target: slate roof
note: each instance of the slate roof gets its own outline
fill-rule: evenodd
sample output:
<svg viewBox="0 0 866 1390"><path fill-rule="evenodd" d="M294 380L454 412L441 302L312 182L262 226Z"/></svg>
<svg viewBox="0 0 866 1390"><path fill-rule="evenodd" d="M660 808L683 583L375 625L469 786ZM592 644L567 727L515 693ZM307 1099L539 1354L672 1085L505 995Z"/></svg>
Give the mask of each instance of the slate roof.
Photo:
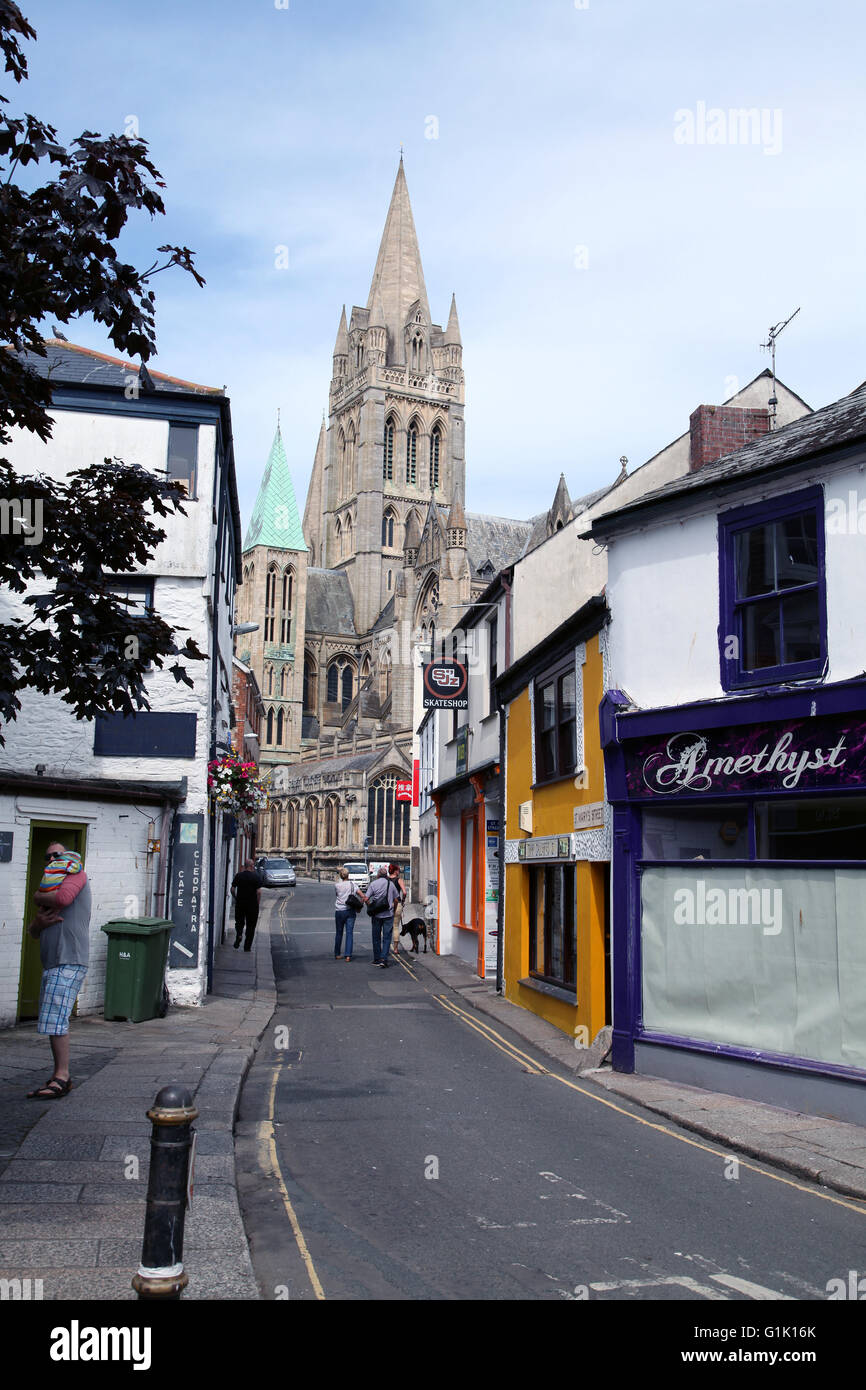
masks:
<svg viewBox="0 0 866 1390"><path fill-rule="evenodd" d="M349 770L366 771L389 754L395 764L404 765L409 761L405 755L390 743L383 742L373 751L362 753L350 753L339 756L308 761L295 762L285 766L286 777L312 776L322 772L333 773Z"/></svg>
<svg viewBox="0 0 866 1390"><path fill-rule="evenodd" d="M42 377L58 383L125 388L130 374L138 375L140 364L55 339L45 339L46 358L26 350L19 355L29 368ZM158 393L166 392L212 396L224 396L224 388L207 386L166 375L148 364L147 370Z"/></svg>
<svg viewBox="0 0 866 1390"><path fill-rule="evenodd" d="M355 636L354 604L347 574L343 571L335 571L311 567L307 571L306 628L307 632L325 633L335 635Z"/></svg>
<svg viewBox="0 0 866 1390"><path fill-rule="evenodd" d="M394 626L395 614L395 601L393 593L381 611L372 629L372 632L389 629Z"/></svg>
<svg viewBox="0 0 866 1390"><path fill-rule="evenodd" d="M670 512L679 498L712 488L732 490L740 481L784 471L801 460L807 460L866 438L866 382L849 395L763 436L728 455L646 494L629 505L603 514L596 519L588 536L601 537L627 526L632 518L651 510Z"/></svg>
<svg viewBox="0 0 866 1390"><path fill-rule="evenodd" d="M306 551L307 547L304 538L294 490L280 430L278 424L244 543L244 552L258 546Z"/></svg>
<svg viewBox="0 0 866 1390"><path fill-rule="evenodd" d="M472 570L477 575L487 559L492 565L494 574L505 568L521 557L532 526L528 522L488 515L467 513L467 551Z"/></svg>

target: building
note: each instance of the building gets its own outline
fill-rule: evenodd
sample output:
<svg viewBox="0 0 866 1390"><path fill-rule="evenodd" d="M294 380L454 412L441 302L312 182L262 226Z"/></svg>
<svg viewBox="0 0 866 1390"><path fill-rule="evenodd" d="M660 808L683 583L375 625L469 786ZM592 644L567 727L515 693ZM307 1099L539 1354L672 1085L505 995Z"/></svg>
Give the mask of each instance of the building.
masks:
<svg viewBox="0 0 866 1390"><path fill-rule="evenodd" d="M601 714L608 798L613 807L613 1065L809 1112L866 1123L866 951L861 908L866 862L866 638L861 616L866 525L866 386L713 462L695 448L691 473L594 521L588 536L608 548L609 684Z"/></svg>
<svg viewBox="0 0 866 1390"><path fill-rule="evenodd" d="M256 678L251 668L233 656L232 661L232 714L232 736L235 748L243 761L259 764L260 752L261 728L264 717L264 706ZM254 820L244 823L238 822L234 844L233 871L238 872L248 858L256 858L256 824Z"/></svg>
<svg viewBox="0 0 866 1390"><path fill-rule="evenodd" d="M397 782L412 778L417 674L421 653L442 640L465 607L522 550L532 526L526 522L465 513L464 382L460 325L453 295L445 328L432 319L405 174L401 158L366 304L341 313L333 356L327 423L321 428L301 527L279 430L270 456L244 546L244 583L238 617L261 625L261 638L243 645L261 687L267 711L261 765L272 768L275 800L259 831L262 851L288 854L306 869L324 870L361 855L407 863L411 815L396 795Z"/></svg>
<svg viewBox="0 0 866 1390"><path fill-rule="evenodd" d="M2 864L4 929L0 938L0 1025L35 1016L40 976L38 945L25 931L47 844L54 838L82 852L92 887L91 966L78 1003L81 1012L95 1012L103 1003L106 940L99 927L111 919L144 915L168 916L173 922L167 979L174 1002L199 1005L208 987L214 945L222 933L233 823L208 807L207 760L229 747L231 715L231 632L240 547L240 521L235 482L229 401L221 389L200 386L153 371L142 375L134 364L58 341L49 341L47 359L31 358L31 365L51 379L53 435L47 443L24 431L15 431L8 455L20 477L41 472L59 478L91 462L116 457L185 482L190 496L184 511L160 519L166 535L145 570L116 576L110 587L133 603L151 607L197 643L207 660L186 662L193 685L178 684L167 670L153 670L147 681L151 711L79 721L61 697L25 691L18 719L4 728L5 746L0 752L0 826L5 847ZM19 600L6 591L0 601L8 612Z"/></svg>

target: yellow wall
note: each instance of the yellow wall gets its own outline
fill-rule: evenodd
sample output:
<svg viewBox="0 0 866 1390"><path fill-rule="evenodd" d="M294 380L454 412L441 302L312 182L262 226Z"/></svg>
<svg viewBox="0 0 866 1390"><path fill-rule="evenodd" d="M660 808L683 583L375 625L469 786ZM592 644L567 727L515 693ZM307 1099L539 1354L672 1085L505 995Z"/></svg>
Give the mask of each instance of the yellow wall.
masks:
<svg viewBox="0 0 866 1390"><path fill-rule="evenodd" d="M604 937L606 906L605 864L578 862L576 869L576 920L577 1006L518 984L529 975L529 869L520 863L505 865L504 993L511 1002L523 1006L573 1037L577 1028L585 1026L590 1043L606 1020ZM597 635L587 641L583 679L584 759L588 775L586 788L577 790L572 776L532 791L531 712L528 686L509 704L506 744L507 766L506 840L520 840L528 837L519 827L518 810L521 803L533 801L533 837L572 833L574 807L604 800L604 769L598 731L598 709L603 693L603 665Z"/></svg>

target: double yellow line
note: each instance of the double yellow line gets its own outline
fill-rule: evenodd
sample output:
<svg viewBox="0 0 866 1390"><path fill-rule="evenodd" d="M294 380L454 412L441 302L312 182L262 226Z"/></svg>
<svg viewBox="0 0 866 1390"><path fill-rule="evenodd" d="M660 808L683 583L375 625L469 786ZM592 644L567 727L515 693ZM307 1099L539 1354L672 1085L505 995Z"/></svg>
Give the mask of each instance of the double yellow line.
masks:
<svg viewBox="0 0 866 1390"><path fill-rule="evenodd" d="M442 1007L459 1018L526 1071L535 1075L554 1075L541 1064L506 1039L489 1025L469 1014L444 995L433 995L434 1000Z"/></svg>

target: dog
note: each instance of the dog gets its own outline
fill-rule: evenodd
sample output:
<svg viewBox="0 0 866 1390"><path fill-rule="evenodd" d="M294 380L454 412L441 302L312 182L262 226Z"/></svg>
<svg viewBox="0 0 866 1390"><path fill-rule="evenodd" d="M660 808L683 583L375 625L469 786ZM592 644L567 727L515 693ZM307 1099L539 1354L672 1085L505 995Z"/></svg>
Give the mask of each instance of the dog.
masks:
<svg viewBox="0 0 866 1390"><path fill-rule="evenodd" d="M427 953L427 927L423 920L416 919L405 923L401 926L400 937L410 933L412 941L412 951L418 954L418 944L419 938L423 938L424 942L424 953Z"/></svg>

